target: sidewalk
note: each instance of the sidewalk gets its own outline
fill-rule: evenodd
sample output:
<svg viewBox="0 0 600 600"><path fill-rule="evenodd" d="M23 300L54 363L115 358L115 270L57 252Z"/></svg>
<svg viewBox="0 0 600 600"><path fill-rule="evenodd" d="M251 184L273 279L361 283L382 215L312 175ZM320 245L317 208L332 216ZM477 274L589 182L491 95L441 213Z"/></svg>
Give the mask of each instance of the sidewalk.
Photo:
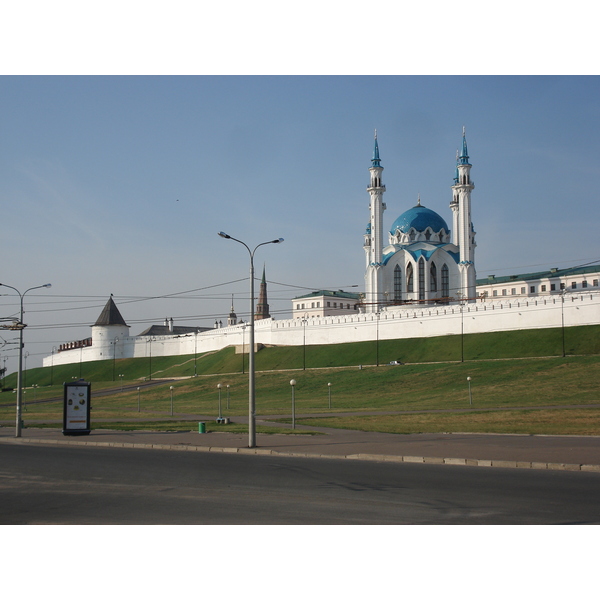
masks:
<svg viewBox="0 0 600 600"><path fill-rule="evenodd" d="M221 452L245 454L384 461L457 465L600 472L600 436L547 436L480 434L425 434L403 435L355 431L302 426L303 430L312 429L321 435L256 434L256 448L248 448L248 435L218 432L203 434L195 432L153 432L143 431L121 432L95 428L88 436L64 436L61 429L22 429L22 438L15 438L14 427L0 427L0 443L29 444L57 444L64 445L120 447L182 451ZM258 418L257 424L271 424Z"/></svg>

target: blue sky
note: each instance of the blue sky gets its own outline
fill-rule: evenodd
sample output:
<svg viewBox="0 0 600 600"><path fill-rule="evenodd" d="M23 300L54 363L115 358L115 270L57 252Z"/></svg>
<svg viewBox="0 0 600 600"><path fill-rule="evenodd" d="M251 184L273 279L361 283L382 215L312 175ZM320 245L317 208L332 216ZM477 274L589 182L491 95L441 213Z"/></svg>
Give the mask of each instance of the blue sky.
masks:
<svg viewBox="0 0 600 600"><path fill-rule="evenodd" d="M511 274L600 261L598 236L600 175L600 78L593 76L69 76L10 76L0 78L0 198L2 209L2 282L22 290L49 281L53 289L31 292L26 301L30 358L50 352L53 345L85 337L111 292L134 334L168 316L177 322L207 326L226 317L233 293L238 314L247 313L248 257L244 247L216 236L221 229L251 245L283 236L285 244L260 248L255 256L258 271L266 262L270 305L274 315L285 318L292 296L316 289L363 289L363 235L368 218L368 170L377 127L388 209L384 215L386 228L418 199L451 223L449 205L456 153L465 125L474 182L473 219L477 236L476 264L478 276ZM14 314L14 298L0 297L3 314ZM177 299L147 299L192 290Z"/></svg>

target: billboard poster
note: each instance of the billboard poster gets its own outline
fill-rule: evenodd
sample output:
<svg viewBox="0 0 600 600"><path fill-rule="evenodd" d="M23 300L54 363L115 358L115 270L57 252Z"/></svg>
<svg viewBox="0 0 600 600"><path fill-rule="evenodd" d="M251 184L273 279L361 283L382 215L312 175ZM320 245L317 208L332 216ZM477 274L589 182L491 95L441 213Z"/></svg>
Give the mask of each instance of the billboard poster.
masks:
<svg viewBox="0 0 600 600"><path fill-rule="evenodd" d="M63 435L81 435L90 433L90 416L91 384L82 380L64 384Z"/></svg>

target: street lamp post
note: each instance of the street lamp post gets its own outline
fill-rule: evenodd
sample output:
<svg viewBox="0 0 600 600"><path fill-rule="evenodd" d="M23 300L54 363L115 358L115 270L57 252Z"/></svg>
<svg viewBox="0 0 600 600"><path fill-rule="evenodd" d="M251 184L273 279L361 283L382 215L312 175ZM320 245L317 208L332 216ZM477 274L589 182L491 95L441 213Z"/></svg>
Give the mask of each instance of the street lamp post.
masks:
<svg viewBox="0 0 600 600"><path fill-rule="evenodd" d="M50 283L30 288L21 294L15 287L0 283L0 286L7 287L16 291L20 298L19 344L19 354L17 380L17 403L16 428L15 437L21 437L22 433L22 410L23 392L22 388L23 362L23 330L25 326L23 322L24 311L23 302L25 294L34 289L47 288L51 287Z"/></svg>
<svg viewBox="0 0 600 600"><path fill-rule="evenodd" d="M172 417L173 415L173 398L174 386L170 386L171 405L171 411L170 413Z"/></svg>
<svg viewBox="0 0 600 600"><path fill-rule="evenodd" d="M469 404L472 405L472 401L471 384L471 378L469 375L467 378L468 383L469 399Z"/></svg>
<svg viewBox="0 0 600 600"><path fill-rule="evenodd" d="M54 355L56 351L56 347L53 347L52 350L51 366L50 377L50 384L52 387L53 383L53 363Z"/></svg>
<svg viewBox="0 0 600 600"><path fill-rule="evenodd" d="M306 368L306 327L308 320L307 315L305 314L302 319L303 331L303 370L307 369Z"/></svg>
<svg viewBox="0 0 600 600"><path fill-rule="evenodd" d="M226 406L227 410L229 410L229 406L230 390L230 386L228 383L226 386L227 393Z"/></svg>
<svg viewBox="0 0 600 600"><path fill-rule="evenodd" d="M219 416L218 415L219 422L222 418L221 401L221 391L222 385L220 382L218 385L217 383L218 393L218 398Z"/></svg>
<svg viewBox="0 0 600 600"><path fill-rule="evenodd" d="M332 384L330 382L326 385L328 385L328 406L330 410L331 408L331 386Z"/></svg>
<svg viewBox="0 0 600 600"><path fill-rule="evenodd" d="M249 333L249 430L249 447L253 449L256 445L255 404L255 375L254 352L254 254L259 247L271 243L281 243L285 240L281 238L258 244L252 251L247 244L221 231L218 235L226 239L230 239L241 244L248 250L250 259L250 310Z"/></svg>
<svg viewBox="0 0 600 600"><path fill-rule="evenodd" d="M292 429L295 429L295 389L296 381L297 380L293 379L289 382L292 387Z"/></svg>

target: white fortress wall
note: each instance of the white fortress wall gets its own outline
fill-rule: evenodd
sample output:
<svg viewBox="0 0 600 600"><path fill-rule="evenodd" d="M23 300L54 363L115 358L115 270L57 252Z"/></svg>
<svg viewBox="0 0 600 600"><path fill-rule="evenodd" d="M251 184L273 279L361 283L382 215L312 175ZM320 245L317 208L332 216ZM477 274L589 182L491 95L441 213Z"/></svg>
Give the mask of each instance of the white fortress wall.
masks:
<svg viewBox="0 0 600 600"><path fill-rule="evenodd" d="M415 338L527 329L554 328L600 323L600 292L594 292L565 295L563 304L561 295L496 300L464 304L399 307L379 313L308 318L305 324L301 319L274 320L268 319L255 321L255 344L293 346L332 344L374 340ZM120 336L116 344L105 339L98 346L94 337L92 346L66 350L44 358L44 366L67 364L99 360L200 354L232 346L248 345L249 339L247 324L218 328L197 334L143 337Z"/></svg>

